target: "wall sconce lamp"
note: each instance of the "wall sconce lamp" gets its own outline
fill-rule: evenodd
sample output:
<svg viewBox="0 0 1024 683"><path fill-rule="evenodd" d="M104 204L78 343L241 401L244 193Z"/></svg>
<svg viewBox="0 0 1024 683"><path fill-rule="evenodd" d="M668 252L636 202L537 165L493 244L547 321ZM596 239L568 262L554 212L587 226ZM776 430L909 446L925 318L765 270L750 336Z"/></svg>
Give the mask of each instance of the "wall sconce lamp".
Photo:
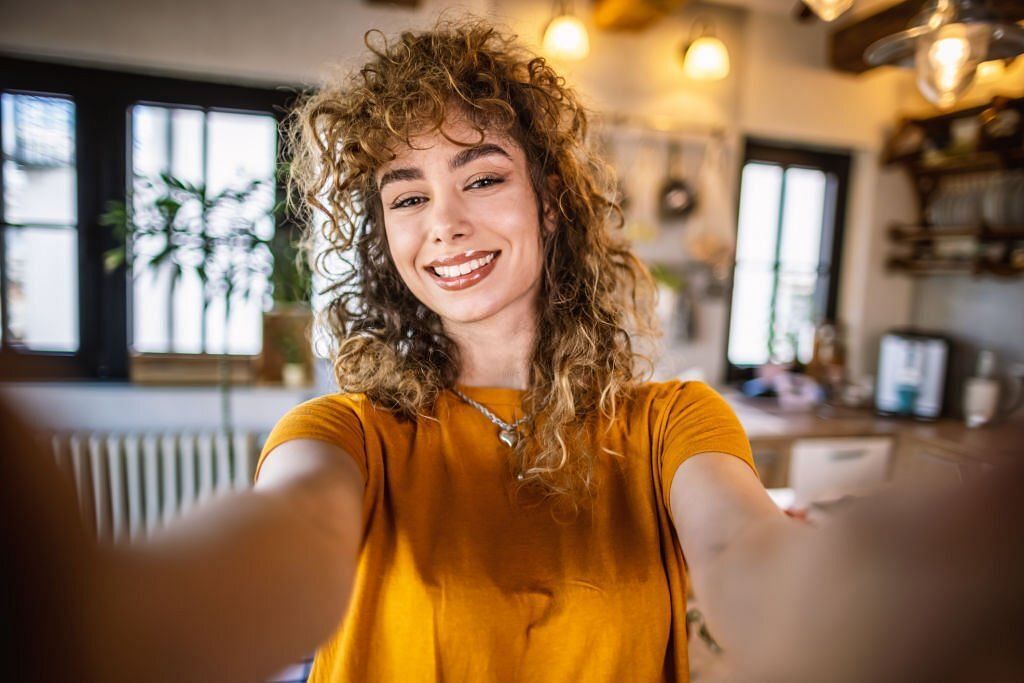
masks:
<svg viewBox="0 0 1024 683"><path fill-rule="evenodd" d="M570 60L574 61L583 59L589 52L589 37L585 24L572 12L572 3L565 0L559 0L554 6L551 18L544 29L542 43L544 52L552 58Z"/></svg>
<svg viewBox="0 0 1024 683"><path fill-rule="evenodd" d="M682 48L684 73L690 78L695 80L710 81L725 79L730 73L730 59L728 51L723 42L714 36L712 24L706 20L696 19L691 30L690 39Z"/></svg>

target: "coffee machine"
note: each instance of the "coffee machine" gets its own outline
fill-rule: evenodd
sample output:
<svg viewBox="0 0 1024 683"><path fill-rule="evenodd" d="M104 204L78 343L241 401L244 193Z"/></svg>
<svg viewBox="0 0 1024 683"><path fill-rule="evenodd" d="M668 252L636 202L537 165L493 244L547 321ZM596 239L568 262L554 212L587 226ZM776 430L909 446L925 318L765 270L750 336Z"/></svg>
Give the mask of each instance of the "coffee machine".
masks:
<svg viewBox="0 0 1024 683"><path fill-rule="evenodd" d="M887 333L881 339L876 387L875 407L879 413L887 415L903 415L928 420L936 419L942 415L952 343L947 338L914 330L895 330Z"/></svg>

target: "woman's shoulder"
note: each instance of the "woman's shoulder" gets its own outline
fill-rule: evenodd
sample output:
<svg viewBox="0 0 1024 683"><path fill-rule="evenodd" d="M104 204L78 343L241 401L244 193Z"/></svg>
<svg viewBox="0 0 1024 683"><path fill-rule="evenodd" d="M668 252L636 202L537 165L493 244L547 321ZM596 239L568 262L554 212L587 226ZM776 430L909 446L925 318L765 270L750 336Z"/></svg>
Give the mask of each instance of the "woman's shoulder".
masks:
<svg viewBox="0 0 1024 683"><path fill-rule="evenodd" d="M721 398L719 393L703 381L674 379L665 381L649 381L641 383L638 387L635 395L637 400L647 404L666 401L687 403L698 402L712 398Z"/></svg>
<svg viewBox="0 0 1024 683"><path fill-rule="evenodd" d="M295 440L313 440L326 442L338 446L355 459L365 477L367 473L365 450L365 425L363 417L366 397L360 394L332 393L312 398L292 408L280 418L265 440L257 466L257 475L267 455L282 443Z"/></svg>
<svg viewBox="0 0 1024 683"><path fill-rule="evenodd" d="M361 411L368 400L365 394L359 393L333 392L311 398L296 406L293 410L312 411L351 410Z"/></svg>

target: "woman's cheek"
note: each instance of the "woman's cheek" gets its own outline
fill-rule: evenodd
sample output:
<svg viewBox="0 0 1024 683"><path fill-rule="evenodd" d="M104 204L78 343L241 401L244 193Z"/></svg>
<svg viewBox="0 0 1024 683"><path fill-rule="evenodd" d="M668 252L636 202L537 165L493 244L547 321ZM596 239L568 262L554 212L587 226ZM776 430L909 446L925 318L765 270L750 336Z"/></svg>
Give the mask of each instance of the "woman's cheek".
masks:
<svg viewBox="0 0 1024 683"><path fill-rule="evenodd" d="M402 279L408 283L410 269L415 270L415 252L410 250L410 240L399 230L389 227L387 232L389 252L393 263Z"/></svg>

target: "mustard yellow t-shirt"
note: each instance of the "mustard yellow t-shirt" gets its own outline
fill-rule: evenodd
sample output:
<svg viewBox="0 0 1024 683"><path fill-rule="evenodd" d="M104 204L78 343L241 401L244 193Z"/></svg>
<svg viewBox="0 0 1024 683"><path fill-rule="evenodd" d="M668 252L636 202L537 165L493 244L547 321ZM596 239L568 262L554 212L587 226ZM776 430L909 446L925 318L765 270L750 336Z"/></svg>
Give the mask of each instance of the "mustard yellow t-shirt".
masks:
<svg viewBox="0 0 1024 683"><path fill-rule="evenodd" d="M600 452L595 469L596 496L589 509L570 522L553 520L548 506L519 504L497 427L449 391L440 397L435 420L402 421L359 395L338 394L319 397L293 409L276 426L265 445L260 464L277 445L292 439L318 439L338 445L356 461L365 478L362 543L349 608L344 621L316 654L310 681L400 682L476 681L631 682L688 680L685 565L668 510L671 476L686 458L702 452L720 452L739 457L754 468L749 442L730 408L719 395L702 383L646 383L602 437L601 445L625 457ZM509 389L459 387L509 423L521 416L521 392Z"/></svg>

